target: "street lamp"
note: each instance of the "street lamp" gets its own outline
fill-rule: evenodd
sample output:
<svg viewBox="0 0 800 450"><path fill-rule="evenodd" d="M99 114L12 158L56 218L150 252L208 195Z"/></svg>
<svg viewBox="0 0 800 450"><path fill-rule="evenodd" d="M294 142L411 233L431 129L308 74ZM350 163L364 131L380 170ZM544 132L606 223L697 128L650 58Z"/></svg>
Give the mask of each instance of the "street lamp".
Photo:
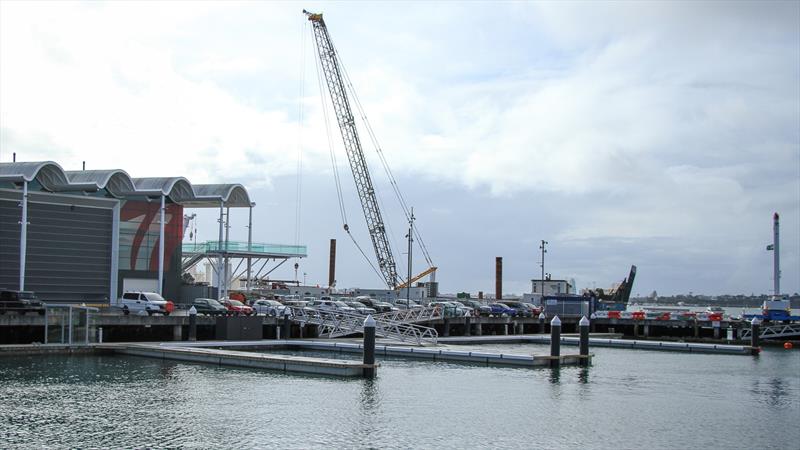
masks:
<svg viewBox="0 0 800 450"><path fill-rule="evenodd" d="M541 271L541 277L542 283L544 282L545 278L545 271L544 267L545 255L547 252L545 246L550 243L544 240L541 240L541 244L539 248L541 251L541 265L540 263Z"/></svg>

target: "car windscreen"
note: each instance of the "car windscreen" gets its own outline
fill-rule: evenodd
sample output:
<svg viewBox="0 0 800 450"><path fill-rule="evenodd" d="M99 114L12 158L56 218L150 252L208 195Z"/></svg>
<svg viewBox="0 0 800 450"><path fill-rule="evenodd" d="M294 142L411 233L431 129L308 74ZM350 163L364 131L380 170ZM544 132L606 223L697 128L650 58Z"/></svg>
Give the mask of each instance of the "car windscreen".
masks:
<svg viewBox="0 0 800 450"><path fill-rule="evenodd" d="M160 295L156 293L150 293L146 294L147 299L151 301L164 301L165 299Z"/></svg>
<svg viewBox="0 0 800 450"><path fill-rule="evenodd" d="M207 303L211 306L214 307L224 307L219 302L213 299L207 299Z"/></svg>
<svg viewBox="0 0 800 450"><path fill-rule="evenodd" d="M348 307L348 306L345 302L341 301L337 301L332 303L336 305L336 306L343 307Z"/></svg>
<svg viewBox="0 0 800 450"><path fill-rule="evenodd" d="M230 304L234 306L244 306L243 303L240 302L236 300L229 300Z"/></svg>
<svg viewBox="0 0 800 450"><path fill-rule="evenodd" d="M21 291L18 295L20 299L33 300L37 298L35 294L33 292Z"/></svg>

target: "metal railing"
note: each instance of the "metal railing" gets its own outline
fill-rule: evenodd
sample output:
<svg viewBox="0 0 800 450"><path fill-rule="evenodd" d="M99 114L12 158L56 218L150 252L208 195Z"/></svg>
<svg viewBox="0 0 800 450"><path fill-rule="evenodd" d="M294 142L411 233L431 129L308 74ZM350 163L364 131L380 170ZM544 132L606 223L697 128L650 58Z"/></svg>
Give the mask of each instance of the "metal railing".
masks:
<svg viewBox="0 0 800 450"><path fill-rule="evenodd" d="M96 313L100 310L95 307L67 304L46 304L44 315L44 344L57 343L69 345L86 345L93 341L95 333L95 327L93 323L93 317L92 313Z"/></svg>
<svg viewBox="0 0 800 450"><path fill-rule="evenodd" d="M289 245L253 242L249 244L242 241L234 241L222 242L222 246L218 241L207 241L196 243L182 243L182 253L189 254L225 251L230 252L246 252L270 254L288 255L294 257L305 257L307 253L307 246L297 245Z"/></svg>
<svg viewBox="0 0 800 450"><path fill-rule="evenodd" d="M292 321L308 324L313 324L318 326L320 336L330 338L341 337L358 333L363 333L365 316L360 314L321 310L307 307L290 307ZM394 339L403 342L413 342L418 345L431 344L435 345L439 337L436 329L394 320L378 315L373 317L376 322L376 335L389 339Z"/></svg>
<svg viewBox="0 0 800 450"><path fill-rule="evenodd" d="M781 338L800 336L800 324L778 324L780 325L763 326L760 330L759 336L763 339L776 338L780 339ZM742 328L740 335L740 339L750 339L752 332L752 328Z"/></svg>
<svg viewBox="0 0 800 450"><path fill-rule="evenodd" d="M429 321L442 318L442 309L439 307L425 307L423 308L404 309L396 311L382 313L374 315L375 320L383 320L391 322L413 323Z"/></svg>

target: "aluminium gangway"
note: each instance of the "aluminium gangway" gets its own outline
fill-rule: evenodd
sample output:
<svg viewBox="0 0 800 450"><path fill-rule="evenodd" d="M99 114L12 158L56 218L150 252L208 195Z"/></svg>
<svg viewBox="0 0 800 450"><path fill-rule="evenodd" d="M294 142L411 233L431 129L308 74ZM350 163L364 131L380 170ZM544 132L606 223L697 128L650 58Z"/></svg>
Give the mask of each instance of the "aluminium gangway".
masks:
<svg viewBox="0 0 800 450"><path fill-rule="evenodd" d="M438 332L433 328L419 325L412 322L431 320L436 318L438 308L423 308L430 311L419 311L403 314L387 313L374 315L376 326L376 335L384 338L398 340L402 342L412 342L418 345L431 344L436 345L438 338ZM318 327L320 337L326 337L330 338L341 337L363 332L364 315L356 313L323 310L307 307L295 307L290 307L292 321L304 324L312 324Z"/></svg>
<svg viewBox="0 0 800 450"><path fill-rule="evenodd" d="M761 327L759 335L761 339L780 339L800 336L800 324L794 323L796 324L780 324L765 326ZM752 332L752 328L742 328L740 336L741 339L750 339Z"/></svg>

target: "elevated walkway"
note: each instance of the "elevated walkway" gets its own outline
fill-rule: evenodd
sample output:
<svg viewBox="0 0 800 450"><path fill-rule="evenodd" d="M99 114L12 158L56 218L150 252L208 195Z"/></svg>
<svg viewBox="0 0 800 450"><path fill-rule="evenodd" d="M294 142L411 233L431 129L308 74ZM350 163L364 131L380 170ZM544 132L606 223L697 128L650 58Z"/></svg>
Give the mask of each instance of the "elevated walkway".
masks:
<svg viewBox="0 0 800 450"><path fill-rule="evenodd" d="M182 243L182 272L186 272L205 259L210 263L215 273L226 272L230 274L226 281L226 286L230 285L234 280L248 277L254 280L265 280L275 270L291 258L303 258L307 256L307 247L302 245L290 245L236 241L208 241L197 243ZM222 271L217 266L222 259L228 270Z"/></svg>
<svg viewBox="0 0 800 450"><path fill-rule="evenodd" d="M314 308L290 307L293 321L318 326L319 337L326 337L330 338L341 337L364 332L363 325L366 316L358 314L319 310ZM421 345L429 344L436 345L438 338L438 332L433 328L395 320L390 317L384 317L377 315L373 317L376 322L376 335L384 338Z"/></svg>

